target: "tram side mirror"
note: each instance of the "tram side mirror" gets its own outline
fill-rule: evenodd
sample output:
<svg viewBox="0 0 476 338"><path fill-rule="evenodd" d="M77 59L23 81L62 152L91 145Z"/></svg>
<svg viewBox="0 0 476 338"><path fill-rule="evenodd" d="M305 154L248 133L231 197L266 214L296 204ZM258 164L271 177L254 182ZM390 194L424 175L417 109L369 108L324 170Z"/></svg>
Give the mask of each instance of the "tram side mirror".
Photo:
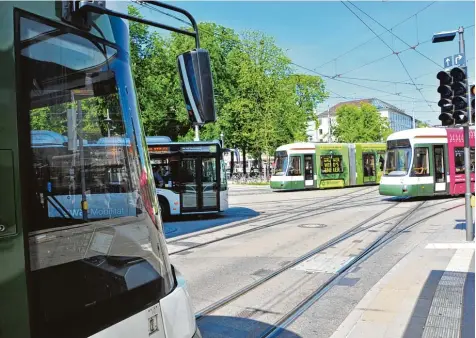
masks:
<svg viewBox="0 0 476 338"><path fill-rule="evenodd" d="M214 100L214 92L212 75L209 54L207 50L201 49L197 49L183 53L178 56L177 62L180 75L182 89L190 121L194 124L203 124L216 121L216 114Z"/></svg>

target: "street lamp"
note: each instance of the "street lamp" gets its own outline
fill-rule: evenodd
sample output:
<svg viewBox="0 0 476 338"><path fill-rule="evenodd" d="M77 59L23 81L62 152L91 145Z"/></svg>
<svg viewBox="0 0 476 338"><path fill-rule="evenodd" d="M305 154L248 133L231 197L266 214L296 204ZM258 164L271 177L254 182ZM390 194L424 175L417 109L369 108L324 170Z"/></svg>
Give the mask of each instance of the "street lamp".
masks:
<svg viewBox="0 0 476 338"><path fill-rule="evenodd" d="M457 32L458 34L458 30L454 30L456 31L451 31L436 33L434 34L432 39L432 43L437 43L444 42L453 41L456 35Z"/></svg>
<svg viewBox="0 0 476 338"><path fill-rule="evenodd" d="M221 146L224 147L224 135L222 131L220 134L221 144Z"/></svg>
<svg viewBox="0 0 476 338"><path fill-rule="evenodd" d="M468 108L467 106L468 116L468 122L463 124L464 138L464 153L465 175L465 204L466 226L466 241L472 241L474 237L474 231L472 219L471 200L471 179L470 152L469 129L469 125L471 122L471 105L469 104L470 100L470 93L468 90L467 96ZM433 34L432 43L438 43L442 42L453 41L457 32L459 35L459 54L463 56L464 60L462 66L467 69L465 50L464 29L461 25L458 30L437 33ZM466 87L469 88L468 78L466 75Z"/></svg>

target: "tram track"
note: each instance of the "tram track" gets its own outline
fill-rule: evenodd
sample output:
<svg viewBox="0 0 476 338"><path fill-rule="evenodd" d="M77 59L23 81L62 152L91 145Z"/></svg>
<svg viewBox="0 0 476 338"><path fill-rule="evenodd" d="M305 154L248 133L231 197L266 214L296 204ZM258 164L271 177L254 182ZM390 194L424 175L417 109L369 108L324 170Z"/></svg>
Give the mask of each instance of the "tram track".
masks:
<svg viewBox="0 0 476 338"><path fill-rule="evenodd" d="M268 224L261 225L217 238L190 246L179 250L169 252L171 256L202 247L228 239L233 238L278 225L291 219L295 221L313 216L317 216L329 213L335 211L342 211L342 210L354 208L362 206L368 206L368 203L364 203L354 204L346 206L337 202L332 205L322 207L317 212L315 209L302 211L296 215L274 221ZM173 244L177 242L180 246L180 242L186 239L192 239L204 234L214 233L219 231L228 229L254 222L247 222L244 224L235 224L231 226L219 229L213 229L207 232L196 235L192 235L173 241L168 242L167 244ZM389 204L395 205L410 200L407 198L385 201L385 203L380 203L372 204L375 206ZM448 200L437 204L450 202L452 200ZM264 221L262 218L258 221ZM326 209L327 207L331 207L330 209Z"/></svg>
<svg viewBox="0 0 476 338"><path fill-rule="evenodd" d="M178 243L182 241L200 236L223 231L234 228L236 227L264 221L269 221L275 218L279 218L284 214L290 211L294 211L308 207L323 208L329 207L333 205L340 205L345 202L353 199L367 195L376 191L376 189L372 189L371 188L369 192L367 188L364 193L339 201L322 206L318 204L329 200L321 201L316 201L299 206L277 211L273 213L268 213L249 219L237 222L227 226L222 226L218 228L202 231L198 233L192 234L178 238L173 240L167 241L167 244L173 244ZM332 196L339 198L346 197L352 194L362 192L361 189L357 191L353 191L341 196ZM305 213L310 212L316 210L306 210ZM297 216L301 215L304 212L301 212L296 215ZM279 221L284 221L290 218L286 218ZM259 229L257 227L252 229ZM185 249L190 250L191 248Z"/></svg>
<svg viewBox="0 0 476 338"><path fill-rule="evenodd" d="M266 224L256 226L245 230L230 234L201 243L197 243L186 248L170 252L169 255L172 256L187 251L202 247L236 237L282 224L290 220L296 221L301 219L324 214L334 211L344 209L340 205L341 200L325 206L326 207L335 206L340 206L322 211L313 209L314 210L305 210L284 218L279 219ZM228 230L239 226L248 225L258 222L267 221L269 222L269 219L260 219L258 220L252 220L238 224L234 224L225 228L213 229L207 231L196 235L193 235L173 241L168 242L167 244L178 245L187 238L198 238L202 235L207 235L211 233ZM279 216L280 216L287 211L280 211ZM361 195L357 196L354 196L348 199L360 197ZM345 208L351 208L354 206L343 207ZM325 207L321 206L320 207L321 209Z"/></svg>
<svg viewBox="0 0 476 338"><path fill-rule="evenodd" d="M304 306L320 292L322 293L326 286L333 282L336 278L346 272L353 266L363 261L363 258L380 246L383 238L387 238L388 236L395 237L402 232L426 220L453 209L461 206L462 204L448 208L426 217L424 217L399 230L398 232L391 233L418 211L448 202L446 201L424 207L425 201L419 203L409 211L386 218L368 225L369 226L363 226L401 204L403 201L390 206L376 213L323 244L288 263L270 274L246 286L197 312L196 319L200 321L206 316L228 305L234 301L259 287L269 281L319 253L329 248L371 228L385 223L390 220L401 217L394 225L383 231L383 234L373 241L353 260L349 263L345 265L332 277L309 296L302 301L292 310L276 322L272 329L263 333L260 337L270 337L275 333L275 329L280 328L284 329L289 323L287 322Z"/></svg>
<svg viewBox="0 0 476 338"><path fill-rule="evenodd" d="M337 272L314 291L272 325L267 328L264 332L259 335L260 338L265 338L276 337L282 332L316 302L321 298L335 285L350 272L352 268L362 263L386 245L397 238L400 234L425 221L449 211L465 205L461 204L447 208L428 216L423 217L414 222L400 228L399 227L403 224L413 215L422 208L421 207L428 201L423 201L407 213L400 220L381 235L371 242L360 254L340 268Z"/></svg>
<svg viewBox="0 0 476 338"><path fill-rule="evenodd" d="M357 229L370 222L370 221L396 207L399 203L396 203L384 209L353 226L349 229L329 240L323 244L302 255L270 274L244 287L230 295L222 299L199 311L196 315L197 320L201 319L202 317L215 311L262 285L266 282L319 253L364 230L356 232ZM372 226L385 222L385 220L376 223Z"/></svg>

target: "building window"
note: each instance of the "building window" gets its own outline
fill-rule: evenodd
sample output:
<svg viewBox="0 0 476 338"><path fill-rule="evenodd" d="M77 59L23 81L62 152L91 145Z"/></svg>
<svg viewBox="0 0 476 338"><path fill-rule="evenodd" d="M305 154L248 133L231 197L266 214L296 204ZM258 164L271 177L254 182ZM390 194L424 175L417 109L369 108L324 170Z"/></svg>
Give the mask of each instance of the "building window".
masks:
<svg viewBox="0 0 476 338"><path fill-rule="evenodd" d="M322 129L319 129L319 135L322 135Z"/></svg>

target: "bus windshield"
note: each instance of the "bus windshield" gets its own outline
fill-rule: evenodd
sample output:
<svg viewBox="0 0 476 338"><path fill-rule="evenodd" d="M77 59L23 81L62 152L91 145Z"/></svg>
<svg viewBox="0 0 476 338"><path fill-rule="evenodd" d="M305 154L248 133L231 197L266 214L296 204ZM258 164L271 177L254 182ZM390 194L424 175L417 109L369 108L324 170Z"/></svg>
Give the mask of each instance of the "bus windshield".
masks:
<svg viewBox="0 0 476 338"><path fill-rule="evenodd" d="M286 172L288 164L288 156L286 151L277 151L275 155L275 171L274 175L279 176L284 176Z"/></svg>

